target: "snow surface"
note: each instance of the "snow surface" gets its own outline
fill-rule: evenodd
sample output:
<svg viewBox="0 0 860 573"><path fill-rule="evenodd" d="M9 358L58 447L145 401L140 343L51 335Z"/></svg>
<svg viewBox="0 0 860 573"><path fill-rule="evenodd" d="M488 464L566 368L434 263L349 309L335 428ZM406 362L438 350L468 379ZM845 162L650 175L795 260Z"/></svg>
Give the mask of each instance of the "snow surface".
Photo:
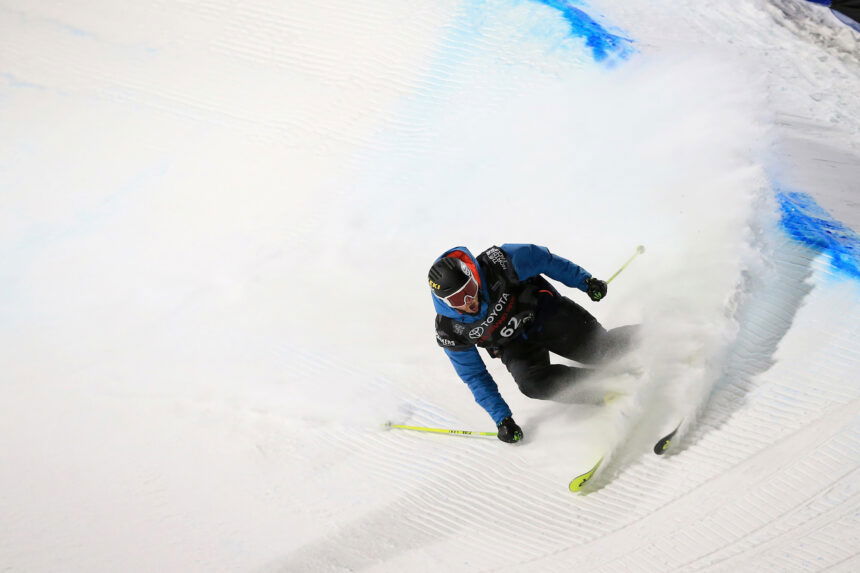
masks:
<svg viewBox="0 0 860 573"><path fill-rule="evenodd" d="M860 238L860 38L823 8L797 0L698 2L516 0L310 1L19 1L0 2L0 372L0 569L7 571L837 571L860 571ZM455 244L478 250L506 242L536 242L606 278L643 243L648 250L618 277L599 306L568 290L608 327L641 321L646 333L641 350L583 383L581 406L527 400L496 361L488 364L527 436L523 444L383 429L384 422L491 431L493 426L435 345L425 274L435 255ZM604 454L608 459L584 496L567 492L567 481ZM682 439L671 455L650 454L654 441L683 416ZM588 395L621 392L609 405L594 406Z"/></svg>

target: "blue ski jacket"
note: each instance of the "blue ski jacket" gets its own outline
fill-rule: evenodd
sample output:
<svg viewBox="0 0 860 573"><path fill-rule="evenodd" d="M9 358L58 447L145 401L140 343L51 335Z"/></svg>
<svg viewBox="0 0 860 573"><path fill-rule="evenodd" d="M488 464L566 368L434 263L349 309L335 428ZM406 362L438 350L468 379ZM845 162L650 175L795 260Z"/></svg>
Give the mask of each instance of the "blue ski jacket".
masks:
<svg viewBox="0 0 860 573"><path fill-rule="evenodd" d="M587 288L586 280L592 275L572 262L552 253L545 247L532 244L503 244L500 248L508 257L519 280L523 281L538 275L544 275L568 286L586 292ZM477 403L484 408L497 425L505 418L512 415L511 410L499 392L497 385L488 371L476 347L472 346L465 350L443 349L458 375L471 391ZM471 315L460 312L450 307L431 293L436 313L467 323L481 322L486 319L489 311L487 279L478 261L467 248L461 246L450 249L437 258L437 261L448 256L468 257L478 271L481 281L481 307L478 313Z"/></svg>

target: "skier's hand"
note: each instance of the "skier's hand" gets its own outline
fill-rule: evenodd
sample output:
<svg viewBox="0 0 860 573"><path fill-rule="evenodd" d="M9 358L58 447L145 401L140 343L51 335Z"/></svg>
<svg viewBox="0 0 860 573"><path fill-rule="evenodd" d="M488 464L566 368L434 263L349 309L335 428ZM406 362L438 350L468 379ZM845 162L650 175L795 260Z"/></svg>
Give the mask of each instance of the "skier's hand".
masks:
<svg viewBox="0 0 860 573"><path fill-rule="evenodd" d="M497 437L500 440L507 443L513 443L522 440L523 436L522 430L514 421L512 417L506 417L497 425L498 431Z"/></svg>
<svg viewBox="0 0 860 573"><path fill-rule="evenodd" d="M606 282L596 278L593 277L586 279L587 291L586 291L592 301L598 302L606 296L608 288Z"/></svg>

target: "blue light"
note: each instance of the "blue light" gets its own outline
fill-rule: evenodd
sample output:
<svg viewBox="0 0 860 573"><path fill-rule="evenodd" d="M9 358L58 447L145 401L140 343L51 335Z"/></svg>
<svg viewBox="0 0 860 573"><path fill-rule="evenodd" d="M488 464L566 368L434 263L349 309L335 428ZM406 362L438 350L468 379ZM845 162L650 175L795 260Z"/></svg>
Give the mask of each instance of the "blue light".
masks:
<svg viewBox="0 0 860 573"><path fill-rule="evenodd" d="M566 21L571 25L571 35L585 39L586 45L591 49L594 59L599 62L604 62L611 55L625 60L633 53L632 40L609 32L600 24L583 11L573 6L573 2L566 0L535 0L543 4L560 11Z"/></svg>
<svg viewBox="0 0 860 573"><path fill-rule="evenodd" d="M860 237L850 228L832 218L828 212L816 203L814 199L807 194L799 192L777 192L776 197L782 212L781 225L792 238L819 252L828 254L831 258L831 263L834 269L854 279L860 279Z"/></svg>

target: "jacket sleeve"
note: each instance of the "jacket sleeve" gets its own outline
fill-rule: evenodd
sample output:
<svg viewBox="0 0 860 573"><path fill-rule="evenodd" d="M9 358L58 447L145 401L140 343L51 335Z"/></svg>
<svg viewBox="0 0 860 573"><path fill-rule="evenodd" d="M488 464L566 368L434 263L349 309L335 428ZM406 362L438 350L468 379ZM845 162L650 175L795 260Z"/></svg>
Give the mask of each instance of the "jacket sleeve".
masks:
<svg viewBox="0 0 860 573"><path fill-rule="evenodd" d="M486 367L477 349L473 346L469 349L459 351L444 349L457 373L470 389L477 403L486 410L496 424L500 423L503 419L512 415L511 411L499 392L496 384Z"/></svg>
<svg viewBox="0 0 860 573"><path fill-rule="evenodd" d="M552 253L545 247L532 244L504 244L501 248L509 257L520 281L542 274L560 282L571 288L576 288L584 292L588 289L586 282L592 275L571 261Z"/></svg>

